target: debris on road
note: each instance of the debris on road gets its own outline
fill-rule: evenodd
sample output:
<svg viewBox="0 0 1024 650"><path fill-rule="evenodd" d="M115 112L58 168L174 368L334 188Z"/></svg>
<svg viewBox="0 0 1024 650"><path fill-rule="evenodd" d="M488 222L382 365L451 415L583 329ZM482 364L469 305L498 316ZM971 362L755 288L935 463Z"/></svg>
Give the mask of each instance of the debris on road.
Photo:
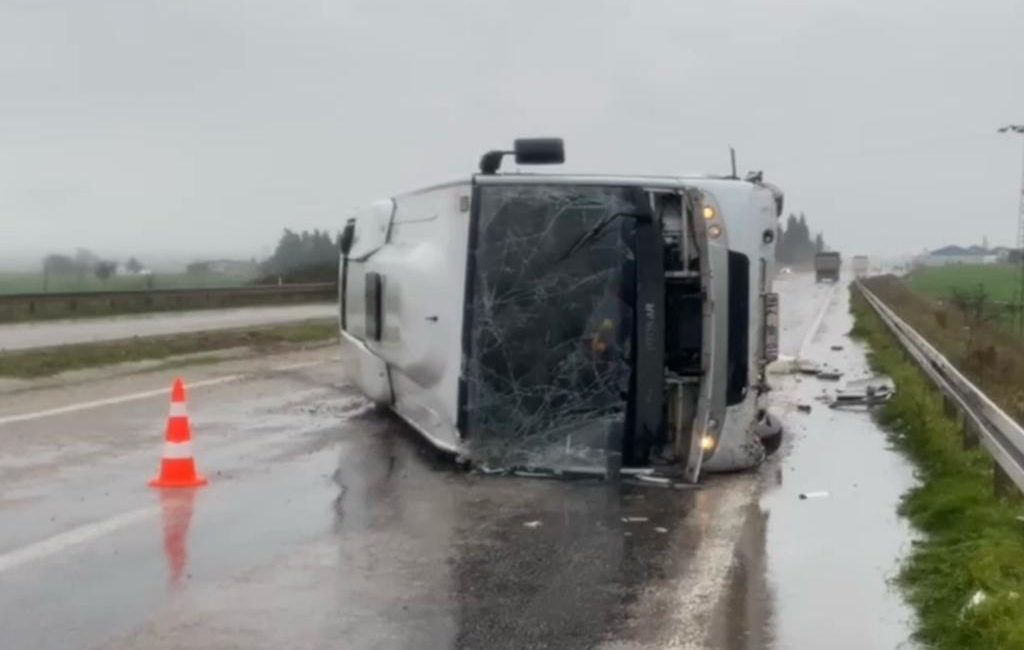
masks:
<svg viewBox="0 0 1024 650"><path fill-rule="evenodd" d="M628 516L621 519L623 523L644 523L649 521L649 518L644 516Z"/></svg>
<svg viewBox="0 0 1024 650"><path fill-rule="evenodd" d="M830 349L833 351L840 351L844 349L842 345L832 345Z"/></svg>
<svg viewBox="0 0 1024 650"><path fill-rule="evenodd" d="M809 492L800 493L799 498L803 500L820 498L824 498L829 496L829 492L825 491L813 491Z"/></svg>
<svg viewBox="0 0 1024 650"><path fill-rule="evenodd" d="M672 479L668 477L648 475L639 475L635 478L642 482L651 483L660 485L669 486L672 484Z"/></svg>
<svg viewBox="0 0 1024 650"><path fill-rule="evenodd" d="M767 374L778 375L790 374L797 371L798 361L793 357L780 354L779 358L767 365L766 370Z"/></svg>
<svg viewBox="0 0 1024 650"><path fill-rule="evenodd" d="M797 410L804 413L810 413L812 409L811 405L807 404L801 404L797 406Z"/></svg>
<svg viewBox="0 0 1024 650"><path fill-rule="evenodd" d="M531 529L535 529L541 526L541 522L538 520L534 520L532 521L524 522L523 526Z"/></svg>
<svg viewBox="0 0 1024 650"><path fill-rule="evenodd" d="M668 529L663 527L655 527L654 529L656 532L664 534L668 532Z"/></svg>
<svg viewBox="0 0 1024 650"><path fill-rule="evenodd" d="M886 402L892 397L895 391L895 385L889 377L882 375L872 377L848 383L845 388L839 391L830 405L831 408L838 408L854 406L872 406Z"/></svg>
<svg viewBox="0 0 1024 650"><path fill-rule="evenodd" d="M807 375L818 375L821 371L821 366L815 362L802 359L797 361L796 367L799 373Z"/></svg>
<svg viewBox="0 0 1024 650"><path fill-rule="evenodd" d="M830 381L837 381L843 377L843 373L837 369L823 369L816 375L820 379Z"/></svg>

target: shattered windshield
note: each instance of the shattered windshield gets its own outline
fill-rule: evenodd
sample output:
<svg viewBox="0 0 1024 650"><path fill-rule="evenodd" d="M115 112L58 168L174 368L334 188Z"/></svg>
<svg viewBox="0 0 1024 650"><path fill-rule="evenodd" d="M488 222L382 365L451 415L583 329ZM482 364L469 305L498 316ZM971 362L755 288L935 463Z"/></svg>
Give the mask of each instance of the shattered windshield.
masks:
<svg viewBox="0 0 1024 650"><path fill-rule="evenodd" d="M617 440L626 419L631 376L633 305L635 281L633 250L634 220L620 216L642 211L626 188L573 186L481 186L474 244L470 254L469 335L466 379L465 430L475 461L490 466L560 469L585 468L604 470L610 440Z"/></svg>

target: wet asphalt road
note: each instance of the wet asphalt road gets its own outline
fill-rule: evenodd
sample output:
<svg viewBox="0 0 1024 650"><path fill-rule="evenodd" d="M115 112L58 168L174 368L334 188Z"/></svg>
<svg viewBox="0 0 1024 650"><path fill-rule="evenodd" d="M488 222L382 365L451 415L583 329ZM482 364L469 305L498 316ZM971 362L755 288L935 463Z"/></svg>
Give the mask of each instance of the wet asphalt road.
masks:
<svg viewBox="0 0 1024 650"><path fill-rule="evenodd" d="M788 430L783 451L764 465L759 509L766 519L765 545L767 582L772 593L772 626L778 648L891 649L916 647L909 639L914 616L891 583L914 537L906 521L896 514L900 496L914 485L913 469L903 456L893 450L865 409L832 410L822 398L833 394L844 382L872 376L865 357L866 347L847 336L853 324L847 287L839 286L829 296L819 324L794 346L795 336L784 337L784 352L843 371L844 375L839 383L797 374L772 376L776 407L782 414ZM797 276L793 288L777 285L783 297L828 291L825 285L811 289L811 279ZM794 334L811 306L787 304ZM797 405L810 405L811 413L798 412ZM799 495L814 492L822 496L804 500Z"/></svg>
<svg viewBox="0 0 1024 650"><path fill-rule="evenodd" d="M894 566L900 543L889 523L900 482L882 481L864 506L838 486L843 462L830 441L808 442L819 431L803 421L784 457L757 472L710 478L699 491L477 476L455 470L391 418L369 409L343 382L331 347L297 353L176 369L192 384L189 403L200 470L210 477L210 486L194 491L158 492L145 487L159 460L167 396L149 393L170 385L171 371L156 371L0 395L0 619L4 648L744 648L895 647L846 643L834 621L875 628L885 616L885 576ZM783 349L797 348L829 293L799 277L783 282ZM861 453L868 466L892 455L863 413L866 430L851 428L844 454ZM792 491L831 488L836 498L799 502ZM815 387L792 383L778 396L783 407ZM822 321L825 333L846 315L835 304ZM904 629L898 623L877 639L896 639ZM871 471L893 473L893 467L874 464ZM864 544L879 529L882 542ZM822 466L836 482L822 483ZM861 516L843 522L851 508Z"/></svg>
<svg viewBox="0 0 1024 650"><path fill-rule="evenodd" d="M29 322L0 325L0 350L17 350L141 337L277 324L313 319L336 317L337 309L334 304L301 304L295 305L170 312L98 318Z"/></svg>

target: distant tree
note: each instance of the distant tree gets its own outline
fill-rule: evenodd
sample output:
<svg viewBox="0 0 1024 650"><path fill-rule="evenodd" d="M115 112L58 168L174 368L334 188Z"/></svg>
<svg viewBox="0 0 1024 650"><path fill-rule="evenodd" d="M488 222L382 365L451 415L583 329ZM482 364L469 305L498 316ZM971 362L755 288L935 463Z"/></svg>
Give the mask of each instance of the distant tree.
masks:
<svg viewBox="0 0 1024 650"><path fill-rule="evenodd" d="M316 229L312 231L295 232L289 229L285 229L273 253L261 266L266 281L274 282L279 277L291 281L333 281L337 279L338 249L330 233Z"/></svg>
<svg viewBox="0 0 1024 650"><path fill-rule="evenodd" d="M129 272L135 274L139 273L145 268L135 257L131 257L125 264L125 269Z"/></svg>
<svg viewBox="0 0 1024 650"><path fill-rule="evenodd" d="M70 256L58 254L50 254L45 257L43 261L43 292L48 291L51 277L56 276L68 276L74 274L77 268L75 261Z"/></svg>
<svg viewBox="0 0 1024 650"><path fill-rule="evenodd" d="M77 268L75 260L69 256L60 254L52 254L46 256L43 261L43 268L44 274L57 275L69 275L74 273Z"/></svg>
<svg viewBox="0 0 1024 650"><path fill-rule="evenodd" d="M778 263L783 265L798 266L811 266L815 253L827 250L827 246L821 233L816 234L812 237L805 213L796 214L790 213L786 220L785 227L778 226L775 251Z"/></svg>
<svg viewBox="0 0 1024 650"><path fill-rule="evenodd" d="M803 243L810 241L810 232L806 220L805 213L801 212L797 220L796 224L797 240Z"/></svg>
<svg viewBox="0 0 1024 650"><path fill-rule="evenodd" d="M76 267L75 272L81 281L88 274L94 271L97 264L102 261L98 256L88 249L82 248L77 248L74 258Z"/></svg>
<svg viewBox="0 0 1024 650"><path fill-rule="evenodd" d="M115 273L117 266L116 262L106 261L100 261L95 264L94 269L94 273L97 278L103 281L108 280Z"/></svg>

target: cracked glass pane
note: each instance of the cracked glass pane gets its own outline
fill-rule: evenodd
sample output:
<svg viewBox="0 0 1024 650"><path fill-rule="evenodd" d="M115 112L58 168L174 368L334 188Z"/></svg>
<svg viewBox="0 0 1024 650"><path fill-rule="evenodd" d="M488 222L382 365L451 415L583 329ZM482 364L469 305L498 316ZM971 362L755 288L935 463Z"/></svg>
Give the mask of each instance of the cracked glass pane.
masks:
<svg viewBox="0 0 1024 650"><path fill-rule="evenodd" d="M471 253L470 347L466 367L466 432L474 461L494 468L605 469L609 437L625 425L631 376L631 350L635 280L633 247L635 216L644 208L632 202L636 194L624 188L575 186L481 186L475 248Z"/></svg>

